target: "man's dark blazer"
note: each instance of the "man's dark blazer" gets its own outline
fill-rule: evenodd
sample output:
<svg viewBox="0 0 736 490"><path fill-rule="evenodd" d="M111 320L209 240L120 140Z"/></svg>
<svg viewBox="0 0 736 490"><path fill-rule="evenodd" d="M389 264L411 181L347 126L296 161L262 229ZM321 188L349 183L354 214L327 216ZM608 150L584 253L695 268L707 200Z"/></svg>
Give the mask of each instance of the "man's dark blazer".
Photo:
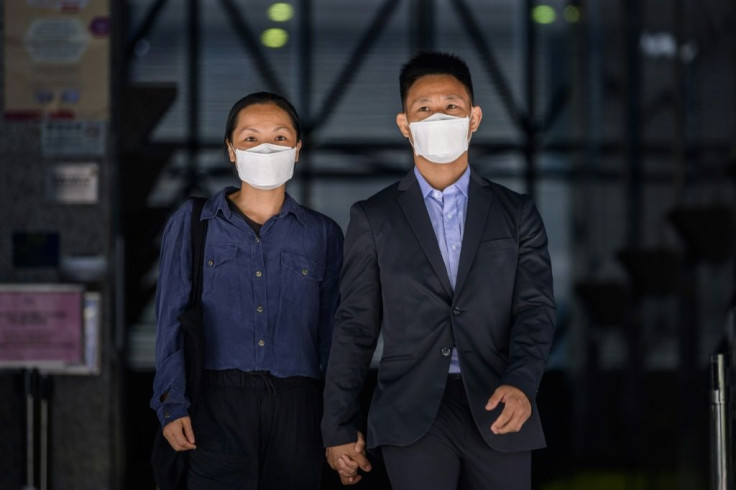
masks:
<svg viewBox="0 0 736 490"><path fill-rule="evenodd" d="M501 452L531 450L545 445L535 397L553 339L555 307L547 239L542 221L531 199L471 173L465 225L455 291L451 287L446 270L415 173L411 172L399 182L352 206L345 242L345 257L341 280L341 303L337 311L326 381L322 430L326 447L355 441L360 419L358 400L380 332L384 338L377 383L368 417L367 441L370 448L382 445L407 445L419 439L433 424L445 388L452 346L457 346L462 375L476 425L489 446ZM524 392L531 402L532 414L519 433L494 436L489 429L504 405L489 413L484 406L500 384L512 385Z"/></svg>

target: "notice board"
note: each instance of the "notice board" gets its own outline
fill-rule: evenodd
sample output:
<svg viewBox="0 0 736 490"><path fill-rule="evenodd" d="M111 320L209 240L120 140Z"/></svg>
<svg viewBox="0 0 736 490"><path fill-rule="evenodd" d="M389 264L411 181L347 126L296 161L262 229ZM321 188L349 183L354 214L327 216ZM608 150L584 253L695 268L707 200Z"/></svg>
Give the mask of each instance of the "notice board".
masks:
<svg viewBox="0 0 736 490"><path fill-rule="evenodd" d="M109 112L110 35L111 31L109 0L9 0L4 2L4 59L5 117L10 118L47 118L107 120Z"/></svg>
<svg viewBox="0 0 736 490"><path fill-rule="evenodd" d="M85 292L81 285L45 284L0 284L0 368L36 368L43 372L54 374L97 374L99 370L99 345L100 294Z"/></svg>

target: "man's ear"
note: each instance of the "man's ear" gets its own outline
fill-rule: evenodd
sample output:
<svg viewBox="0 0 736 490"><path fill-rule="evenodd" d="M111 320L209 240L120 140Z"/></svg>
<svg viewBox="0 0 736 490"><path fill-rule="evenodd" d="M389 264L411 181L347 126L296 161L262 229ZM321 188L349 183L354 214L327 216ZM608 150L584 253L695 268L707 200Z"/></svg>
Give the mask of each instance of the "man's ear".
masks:
<svg viewBox="0 0 736 490"><path fill-rule="evenodd" d="M400 131L405 138L410 138L411 134L408 121L405 113L401 112L396 115L396 123Z"/></svg>
<svg viewBox="0 0 736 490"><path fill-rule="evenodd" d="M482 119L482 111L480 106L473 106L471 110L469 125L470 133L476 132L478 128Z"/></svg>
<svg viewBox="0 0 736 490"><path fill-rule="evenodd" d="M298 141L295 147L296 151L295 154L295 161L296 163L299 159L300 150L302 146L302 140Z"/></svg>

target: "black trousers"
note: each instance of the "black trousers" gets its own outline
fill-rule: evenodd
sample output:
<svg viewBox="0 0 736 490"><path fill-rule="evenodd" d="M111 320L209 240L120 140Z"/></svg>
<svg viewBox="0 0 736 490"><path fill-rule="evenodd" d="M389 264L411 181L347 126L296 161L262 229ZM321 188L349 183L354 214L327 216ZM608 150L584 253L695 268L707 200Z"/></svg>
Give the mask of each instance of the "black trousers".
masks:
<svg viewBox="0 0 736 490"><path fill-rule="evenodd" d="M426 434L416 442L407 446L382 446L382 454L393 490L456 490L529 490L531 486L531 451L501 453L490 448L482 438L472 418L462 380L455 376L450 376L434 423Z"/></svg>
<svg viewBox="0 0 736 490"><path fill-rule="evenodd" d="M319 490L324 457L320 428L322 412L322 384L319 380L303 377L277 378L263 372L248 373L237 370L205 371L201 398L191 416L197 449L191 451L187 486L191 490L273 490L294 489Z"/></svg>

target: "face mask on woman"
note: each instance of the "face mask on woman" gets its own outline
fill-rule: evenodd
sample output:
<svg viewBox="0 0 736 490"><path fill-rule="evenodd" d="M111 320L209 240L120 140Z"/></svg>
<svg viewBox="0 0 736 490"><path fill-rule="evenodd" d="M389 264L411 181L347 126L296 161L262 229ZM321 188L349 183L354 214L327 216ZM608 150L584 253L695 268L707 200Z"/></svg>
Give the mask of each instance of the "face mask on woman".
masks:
<svg viewBox="0 0 736 490"><path fill-rule="evenodd" d="M241 180L258 189L267 190L278 188L292 178L297 148L265 143L246 150L234 149L238 174Z"/></svg>
<svg viewBox="0 0 736 490"><path fill-rule="evenodd" d="M457 160L468 148L469 117L456 117L441 113L436 113L424 120L410 123L410 128L415 154L421 156L434 163L445 164Z"/></svg>

